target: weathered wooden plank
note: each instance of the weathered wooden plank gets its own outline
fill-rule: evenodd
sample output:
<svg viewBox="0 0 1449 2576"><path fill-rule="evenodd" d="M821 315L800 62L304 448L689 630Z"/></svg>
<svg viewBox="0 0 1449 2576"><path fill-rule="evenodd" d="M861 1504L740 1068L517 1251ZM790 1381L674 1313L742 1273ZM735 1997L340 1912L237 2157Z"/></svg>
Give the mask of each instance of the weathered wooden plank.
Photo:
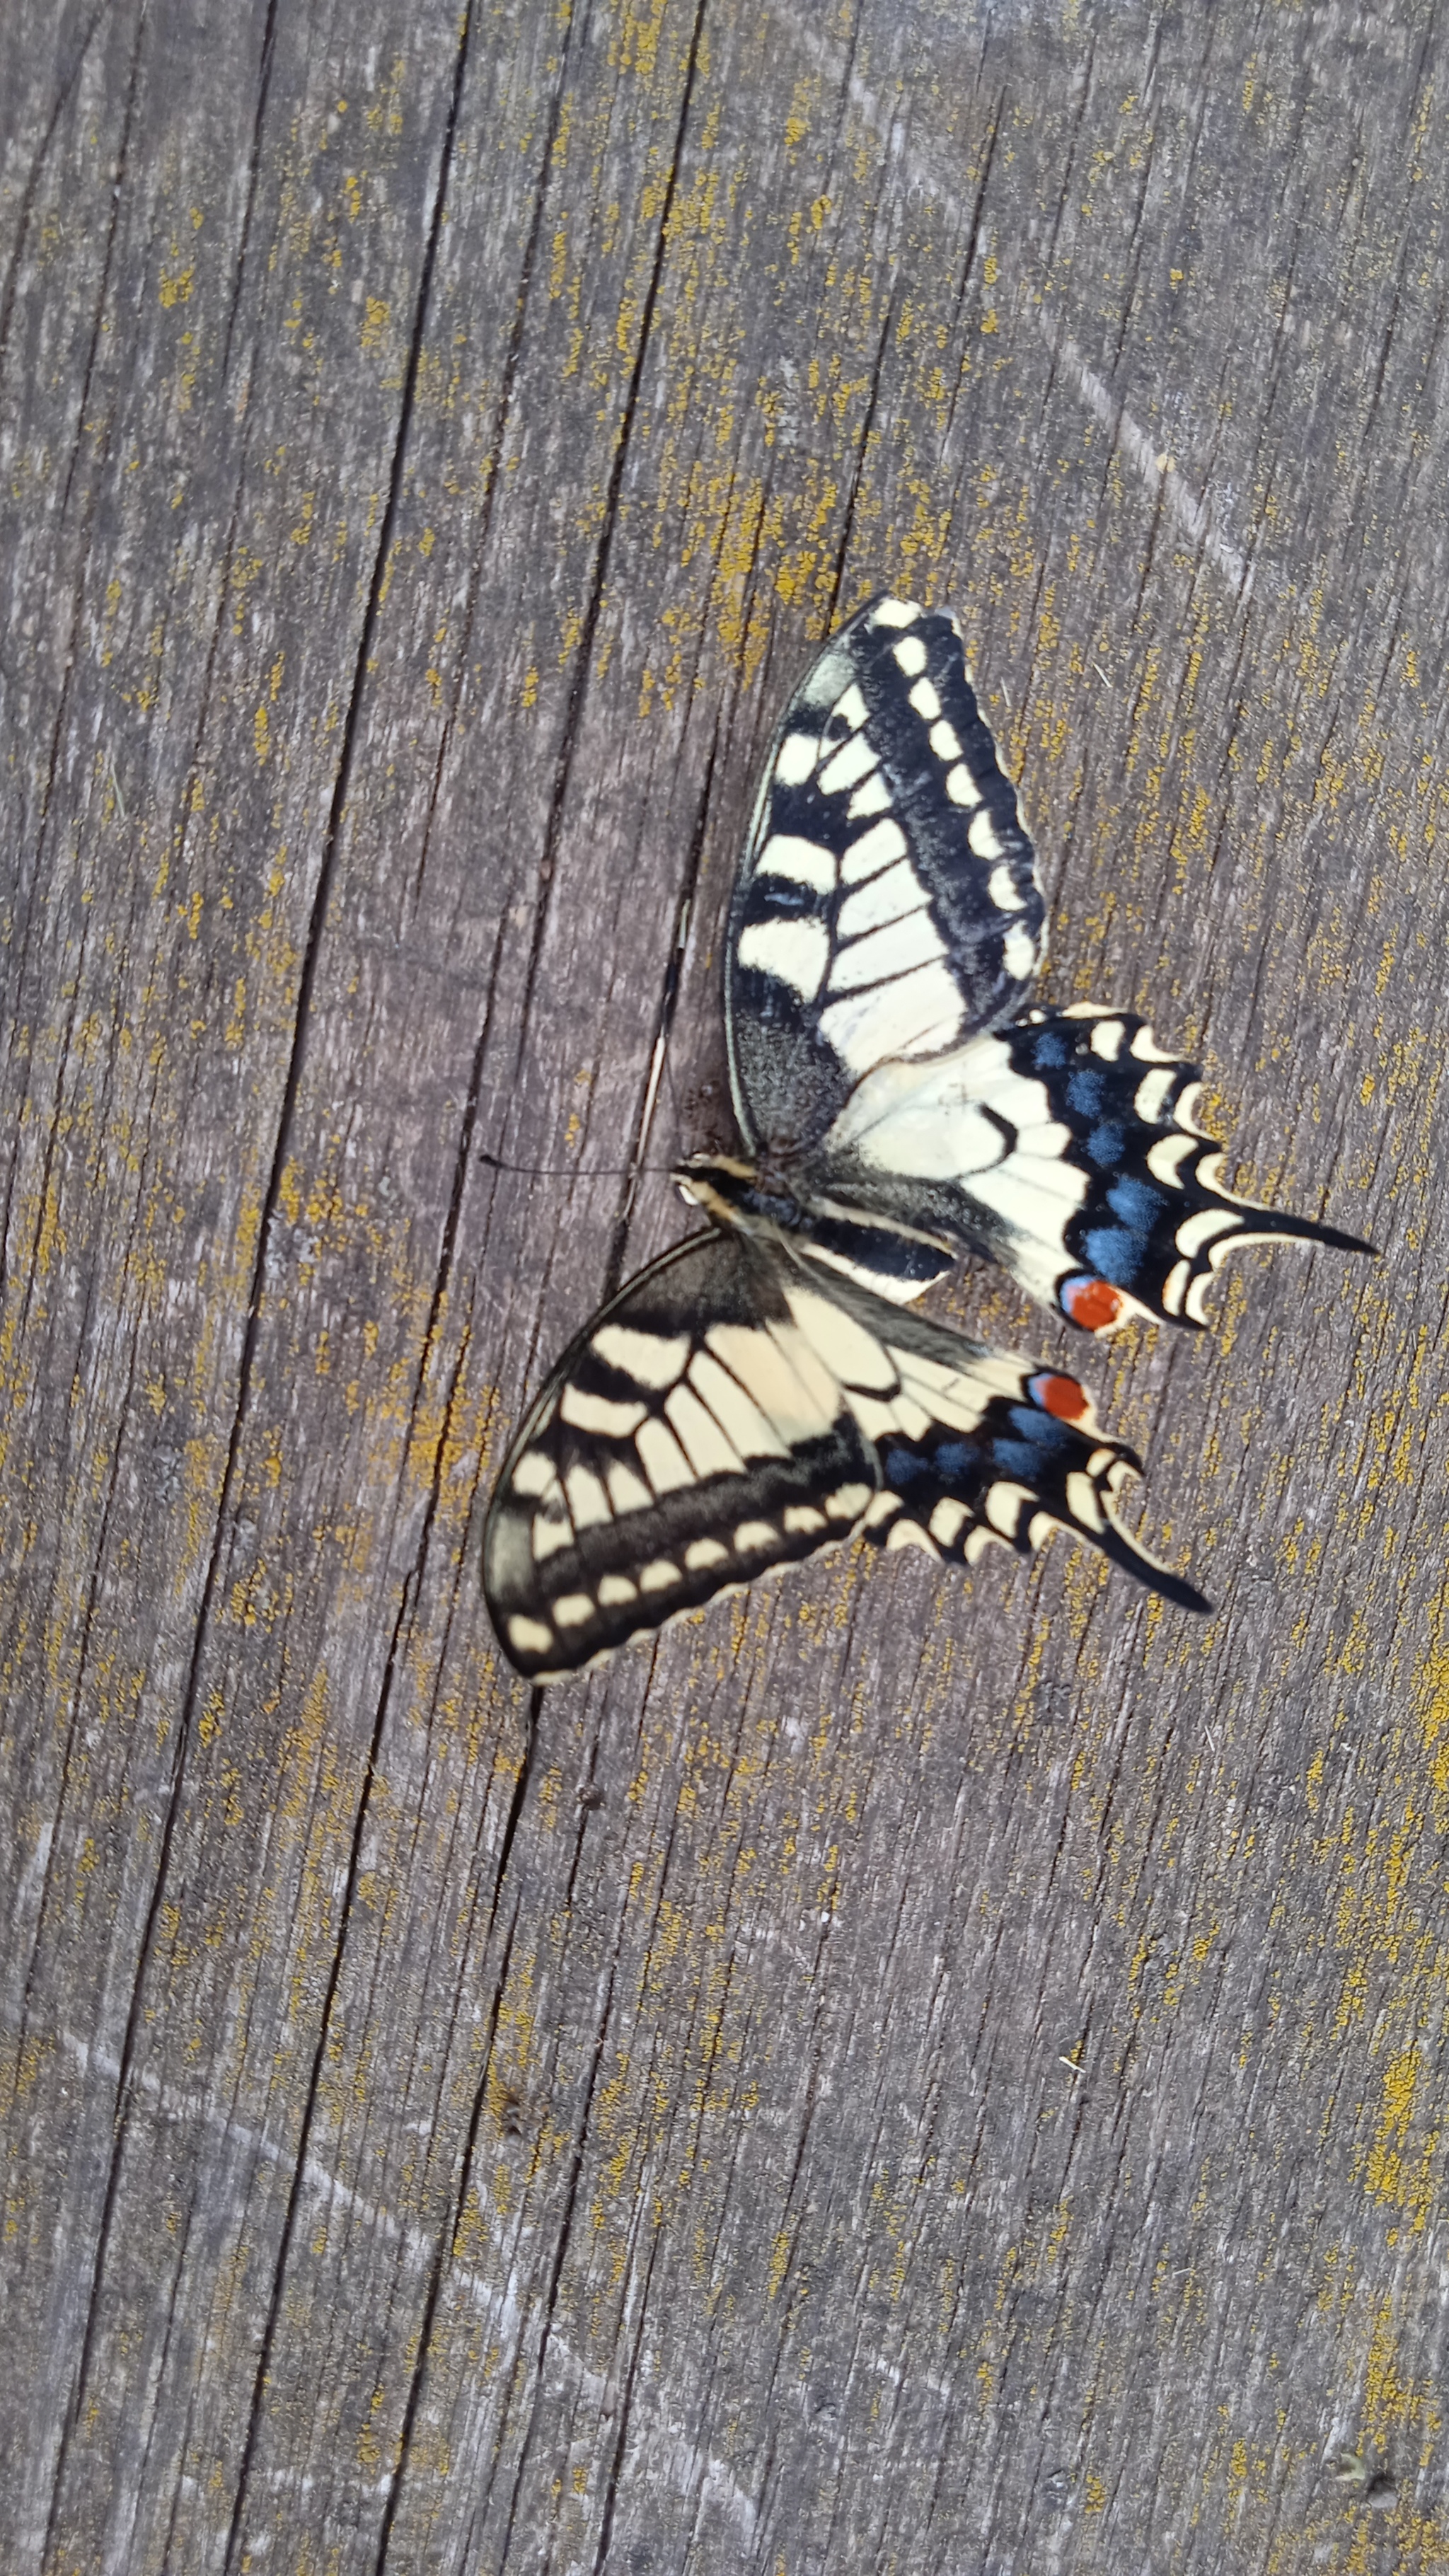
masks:
<svg viewBox="0 0 1449 2576"><path fill-rule="evenodd" d="M1442 1595L1441 1220L1444 85L1437 14L1254 10L734 12L682 0L561 12L163 7L15 19L0 380L6 459L5 1775L18 1872L6 1957L10 2491L23 2566L591 2569L1438 2566L1449 2551L1441 2451ZM1108 1419L1149 1454L1147 1521L1222 1605L1205 1629L1144 1605L1060 1547L1029 1575L829 1561L533 1704L495 1657L476 1574L487 1480L528 1386L604 1285L684 1225L660 1169L631 1197L619 1164L722 1135L717 940L758 751L813 634L884 579L960 607L1054 891L1053 993L1132 1002L1202 1054L1249 1182L1376 1235L1378 1268L1246 1258L1207 1338L1086 1355ZM1020 1347L1068 1346L985 1278L954 1303ZM687 899L670 1078L643 1137L646 1070ZM1321 2467L1343 2445L1397 2482L1382 2516Z"/></svg>

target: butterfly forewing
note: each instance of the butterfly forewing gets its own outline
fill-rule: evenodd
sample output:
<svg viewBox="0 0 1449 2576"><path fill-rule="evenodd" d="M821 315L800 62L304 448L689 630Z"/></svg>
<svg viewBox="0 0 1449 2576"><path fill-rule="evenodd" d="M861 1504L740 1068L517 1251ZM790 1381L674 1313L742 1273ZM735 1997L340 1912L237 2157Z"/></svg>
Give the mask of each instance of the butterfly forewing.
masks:
<svg viewBox="0 0 1449 2576"><path fill-rule="evenodd" d="M750 1146L816 1146L862 1077L884 1060L918 1061L949 1050L1018 1009L1042 956L1044 912L1030 843L965 668L956 620L885 596L864 607L826 644L792 698L766 767L732 909L727 952L727 1019L735 1108Z"/></svg>
<svg viewBox="0 0 1449 2576"><path fill-rule="evenodd" d="M773 1261L738 1234L719 1232L692 1239L633 1280L575 1342L536 1404L500 1476L485 1537L485 1585L496 1628L513 1663L543 1678L581 1668L619 1644L781 1564L800 1560L848 1536L876 1492L877 1460L841 1388L797 1326Z"/></svg>

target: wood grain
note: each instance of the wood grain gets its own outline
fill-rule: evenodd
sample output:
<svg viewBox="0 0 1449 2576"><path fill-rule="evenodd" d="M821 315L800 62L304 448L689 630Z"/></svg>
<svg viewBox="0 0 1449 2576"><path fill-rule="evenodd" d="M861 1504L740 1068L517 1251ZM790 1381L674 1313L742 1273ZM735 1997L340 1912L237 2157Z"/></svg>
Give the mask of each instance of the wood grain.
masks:
<svg viewBox="0 0 1449 2576"><path fill-rule="evenodd" d="M810 12L713 0L578 0L575 7L304 0L13 0L0 273L4 767L3 1757L11 1875L4 1991L7 2564L24 2570L1007 2576L1007 2571L1436 2571L1449 2563L1442 2109L1449 1677L1443 1557L1446 376L1446 33L1439 9L875 0ZM1144 1527L1221 1605L1206 1626L1148 1604L1060 1542L1031 1571L831 1560L533 1700L496 1656L478 1581L482 1508L523 1397L607 1284L684 1228L667 1160L723 1136L718 935L761 746L814 637L882 582L956 605L1041 848L1055 915L1049 995L1131 1004L1202 1060L1241 1183L1374 1237L1381 1261L1244 1257L1203 1337L1134 1335L1084 1363L1109 1422L1148 1456ZM1067 1342L985 1275L943 1305L1048 1358ZM645 1134L646 1074L684 924L667 1078Z"/></svg>

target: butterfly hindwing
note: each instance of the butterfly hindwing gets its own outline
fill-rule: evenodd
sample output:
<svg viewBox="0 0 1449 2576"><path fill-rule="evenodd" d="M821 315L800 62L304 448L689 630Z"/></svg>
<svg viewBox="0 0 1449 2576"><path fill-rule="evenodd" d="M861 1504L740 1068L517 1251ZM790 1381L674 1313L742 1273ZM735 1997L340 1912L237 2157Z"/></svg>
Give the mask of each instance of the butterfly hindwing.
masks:
<svg viewBox="0 0 1449 2576"><path fill-rule="evenodd" d="M889 1346L914 1415L878 1442L882 1490L868 1511L864 1535L888 1548L914 1543L936 1557L971 1563L993 1542L1028 1557L1056 1527L1085 1540L1114 1563L1181 1607L1203 1611L1209 1606L1196 1588L1151 1556L1123 1529L1115 1510L1126 1486L1142 1472L1134 1452L1100 1432L1087 1393L1075 1379L988 1351L975 1352L962 1338L915 1315L893 1319ZM974 1420L968 1437L962 1437L962 1415Z"/></svg>
<svg viewBox="0 0 1449 2576"><path fill-rule="evenodd" d="M1140 1550L1115 1521L1113 1504L1136 1459L1099 1433L1077 1382L1001 1355L848 1285L826 1292L783 1254L722 1230L692 1239L628 1284L575 1342L534 1408L500 1476L485 1536L485 1584L496 1628L513 1663L541 1679L578 1669L716 1595L862 1531L890 1546L910 1530L934 1553L969 1559L993 1535L1027 1553L1055 1526L1067 1527L1168 1597L1201 1607L1200 1596Z"/></svg>
<svg viewBox="0 0 1449 2576"><path fill-rule="evenodd" d="M1365 1250L1352 1236L1237 1198L1222 1187L1222 1149L1195 1124L1201 1084L1196 1066L1163 1053L1146 1022L1133 1014L1075 1005L1057 1014L1038 1010L926 1067L883 1066L859 1086L826 1138L823 1158L835 1199L877 1211L908 1207L915 1222L1001 1264L1031 1294L1089 1330L1109 1333L1132 1315L1202 1324L1202 1292L1226 1253L1249 1242L1288 1239Z"/></svg>
<svg viewBox="0 0 1449 2576"><path fill-rule="evenodd" d="M731 911L726 982L727 1025L736 1113L751 1149L781 1138L807 1149L819 1140L862 1076L885 1059L919 1060L951 1048L1018 1009L1043 954L1044 911L1030 842L969 679L955 618L880 596L831 637L791 699L766 765Z"/></svg>

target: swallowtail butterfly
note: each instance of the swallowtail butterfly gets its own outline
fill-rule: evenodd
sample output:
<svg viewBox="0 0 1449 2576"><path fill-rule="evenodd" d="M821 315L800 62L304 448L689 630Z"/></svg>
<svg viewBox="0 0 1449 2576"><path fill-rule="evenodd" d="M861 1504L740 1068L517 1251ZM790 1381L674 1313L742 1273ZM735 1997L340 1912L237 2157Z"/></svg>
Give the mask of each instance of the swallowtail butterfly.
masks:
<svg viewBox="0 0 1449 2576"><path fill-rule="evenodd" d="M1045 913L1031 846L967 673L956 619L882 595L827 641L789 703L765 767L730 913L725 1002L732 1095L744 1153L694 1155L674 1177L712 1223L633 1278L584 1328L538 1397L504 1465L487 1519L484 1585L509 1660L535 1679L557 1678L766 1571L858 1536L969 1562L995 1540L1026 1553L1063 1526L1173 1602L1201 1611L1203 1596L1130 1539L1114 1507L1138 1460L1100 1430L1076 1380L996 1352L905 1309L966 1252L987 1256L1076 1325L1106 1334L1134 1315L1202 1323L1202 1290L1228 1250L1281 1237L1364 1250L1354 1237L1237 1199L1222 1187L1223 1155L1195 1124L1196 1070L1160 1050L1142 1019L1097 1007L1023 1008L1045 950Z"/></svg>

